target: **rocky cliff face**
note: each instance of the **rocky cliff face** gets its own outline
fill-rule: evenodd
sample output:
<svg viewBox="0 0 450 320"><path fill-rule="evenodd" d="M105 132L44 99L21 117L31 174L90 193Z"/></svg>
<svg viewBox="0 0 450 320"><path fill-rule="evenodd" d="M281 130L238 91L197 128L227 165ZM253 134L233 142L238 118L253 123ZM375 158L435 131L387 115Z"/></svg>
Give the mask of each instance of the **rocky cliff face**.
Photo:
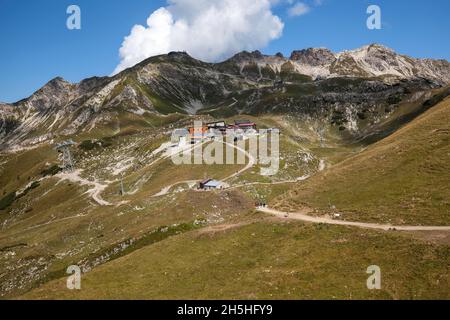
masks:
<svg viewBox="0 0 450 320"><path fill-rule="evenodd" d="M220 110L214 114L246 113L279 112L310 116L315 115L331 120L336 112L357 115L363 119L365 110L385 109L390 110L403 100L432 89L447 85L450 81L450 63L444 60L416 59L397 54L392 50L379 45L370 45L359 49L335 54L329 50L320 48L294 51L289 59L280 54L273 56L264 55L260 52L241 52L223 63L212 64L199 61L182 52L176 52L150 58L113 77L93 78L84 80L77 84L72 84L61 78L55 78L28 98L13 104L0 104L0 149L12 150L33 145L56 138L93 130L99 126L114 126L125 118L162 115L172 113L196 114L200 112L207 113L211 110ZM343 128L356 128L352 123L330 120Z"/></svg>
<svg viewBox="0 0 450 320"><path fill-rule="evenodd" d="M310 65L315 67L322 66L322 67L331 65L337 60L336 56L329 50L324 48L320 48L316 49L314 48L305 49L300 51L293 51L291 55L290 60L294 61L300 64Z"/></svg>
<svg viewBox="0 0 450 320"><path fill-rule="evenodd" d="M279 56L262 56L257 53L240 53L230 60L240 64L242 70L247 64L256 64L261 68L269 68L276 72L280 72L284 64L290 64L296 73L307 75L315 79L319 78L346 77L396 77L402 79L425 78L436 82L443 86L450 82L450 63L445 60L417 59L398 54L391 49L377 44L372 44L358 49L339 53L334 53L327 49L323 48L313 48L297 51L293 51L289 59Z"/></svg>

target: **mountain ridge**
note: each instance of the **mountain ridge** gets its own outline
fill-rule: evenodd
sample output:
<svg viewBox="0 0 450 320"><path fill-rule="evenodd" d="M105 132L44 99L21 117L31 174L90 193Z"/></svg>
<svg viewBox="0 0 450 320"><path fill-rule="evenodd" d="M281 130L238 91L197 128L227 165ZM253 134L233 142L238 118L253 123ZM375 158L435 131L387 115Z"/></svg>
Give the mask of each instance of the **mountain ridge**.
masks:
<svg viewBox="0 0 450 320"><path fill-rule="evenodd" d="M397 53L393 50L385 46L378 44L371 44L352 50L346 50L341 52L335 53L326 48L310 48L299 50L294 50L288 58L277 56L264 55L257 51L250 53L245 51L238 54L228 60L236 60L242 63L249 62L258 62L260 65L267 64L274 68L280 69L282 64L290 62L294 64L294 68L300 73L311 76L315 79L325 77L348 76L366 76L370 77L385 76L396 76L404 78L421 77L432 79L442 84L446 84L450 82L449 70L450 70L450 63L444 59L424 59L414 58ZM398 68L388 68L393 65Z"/></svg>
<svg viewBox="0 0 450 320"><path fill-rule="evenodd" d="M71 83L57 76L29 97L11 104L0 104L0 149L6 150L17 147L30 146L56 138L82 132L88 132L102 125L106 126L125 121L131 116L159 117L174 113L192 115L214 111L211 115L219 117L225 114L295 113L308 116L322 112L321 117L333 118L332 104L341 113L350 115L343 121L336 122L341 130L355 128L347 124L359 121L356 115L367 110L390 108L407 96L447 85L450 81L450 62L443 60L417 59L397 54L392 50L376 43L360 48L335 54L326 48L312 48L294 51L288 59L279 54L272 56L263 54L259 51L249 52L243 51L220 63L205 63L190 56L185 52L174 52L149 58L111 77L91 77L76 83ZM384 106L383 99L394 102Z"/></svg>
<svg viewBox="0 0 450 320"><path fill-rule="evenodd" d="M22 101L30 98L34 94L38 92L43 88L55 81L63 81L74 85L81 84L92 79L111 79L117 76L141 65L151 63L153 59L161 57L180 56L188 57L192 60L211 65L219 65L234 60L238 60L243 58L254 59L271 58L289 60L293 61L300 60L299 56L309 55L318 52L336 57L340 57L347 54L351 54L363 50L370 50L370 48L379 48L395 53L395 51L383 45L377 43L373 43L353 50L344 50L336 53L325 47L311 47L298 50L293 50L289 58L287 58L280 52L274 55L267 55L258 50L250 52L245 50L237 53L231 57L222 61L215 63L204 62L193 57L184 51L175 51L160 55L154 56L147 58L133 66L126 69L112 76L95 76L83 79L79 82L71 82L60 76L57 76L49 81L31 95L18 101L9 103L0 101L0 105L16 105ZM401 54L397 54L397 55L411 58L416 61L441 63L446 64L449 69L450 67L450 63L447 59L418 58L414 58ZM450 82L450 75L447 81Z"/></svg>

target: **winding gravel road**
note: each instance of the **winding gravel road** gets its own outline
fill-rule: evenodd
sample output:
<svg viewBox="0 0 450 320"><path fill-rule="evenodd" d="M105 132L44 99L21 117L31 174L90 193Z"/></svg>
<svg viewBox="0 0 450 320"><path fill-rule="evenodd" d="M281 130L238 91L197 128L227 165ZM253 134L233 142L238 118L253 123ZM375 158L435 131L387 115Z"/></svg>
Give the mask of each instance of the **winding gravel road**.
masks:
<svg viewBox="0 0 450 320"><path fill-rule="evenodd" d="M304 221L304 222L319 223L334 225L350 226L368 229L375 229L389 231L389 230L406 231L450 231L450 226L396 226L380 224L358 222L354 222L338 220L330 219L332 218L314 217L307 214L311 211L305 210L302 212L297 212L293 213L280 211L268 208L259 207L257 210L261 212L288 219Z"/></svg>

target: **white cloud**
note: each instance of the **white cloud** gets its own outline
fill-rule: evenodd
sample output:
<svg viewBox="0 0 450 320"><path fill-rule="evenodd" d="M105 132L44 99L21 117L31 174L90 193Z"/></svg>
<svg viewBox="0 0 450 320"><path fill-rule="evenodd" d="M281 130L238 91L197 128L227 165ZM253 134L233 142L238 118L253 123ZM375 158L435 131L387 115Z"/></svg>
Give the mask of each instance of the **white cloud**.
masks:
<svg viewBox="0 0 450 320"><path fill-rule="evenodd" d="M121 61L113 73L119 72L149 57L174 51L186 51L194 57L206 61L216 61L226 58L239 51L260 49L265 46L272 40L279 38L283 32L284 25L280 18L272 13L272 6L278 2L274 0L168 0L168 6L160 8L151 14L147 20L147 26L135 25L128 36L124 40L120 49Z"/></svg>
<svg viewBox="0 0 450 320"><path fill-rule="evenodd" d="M301 2L296 3L296 4L289 8L288 12L290 16L300 16L306 14L310 11L310 7L306 4Z"/></svg>

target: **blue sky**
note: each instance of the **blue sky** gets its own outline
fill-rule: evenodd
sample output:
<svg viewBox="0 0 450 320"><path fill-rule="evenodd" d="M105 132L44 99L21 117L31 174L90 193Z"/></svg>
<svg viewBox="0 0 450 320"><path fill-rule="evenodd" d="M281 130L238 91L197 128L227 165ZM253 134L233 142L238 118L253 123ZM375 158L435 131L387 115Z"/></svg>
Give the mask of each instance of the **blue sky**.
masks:
<svg viewBox="0 0 450 320"><path fill-rule="evenodd" d="M54 77L60 76L72 82L77 82L86 77L110 75L121 62L119 51L125 36L129 35L134 24L146 25L146 21L150 14L159 8L167 6L167 2L162 0L38 0L0 0L0 26L1 34L0 61L0 101L13 102L28 96ZM327 47L334 51L356 48L369 43L382 43L402 53L417 57L441 58L450 60L450 40L449 42L450 20L447 15L450 11L450 1L446 0L425 1L421 0L321 0L269 0L276 3L270 7L271 13L280 18L284 25L281 36L262 45L257 49L270 54L281 52L288 56L292 50L310 47ZM366 26L366 9L371 4L380 5L382 12L383 30L368 30ZM73 3L81 8L82 30L67 30L66 25L66 8ZM309 8L308 12L299 16L290 16L289 9L302 2ZM248 36L254 37L254 32L268 32L263 28L259 27ZM189 3L193 0L170 0ZM264 43L265 39L262 34L262 40L254 43ZM191 16L199 8L192 8ZM210 32L214 34L215 28L211 28ZM238 39L247 39L237 36Z"/></svg>

